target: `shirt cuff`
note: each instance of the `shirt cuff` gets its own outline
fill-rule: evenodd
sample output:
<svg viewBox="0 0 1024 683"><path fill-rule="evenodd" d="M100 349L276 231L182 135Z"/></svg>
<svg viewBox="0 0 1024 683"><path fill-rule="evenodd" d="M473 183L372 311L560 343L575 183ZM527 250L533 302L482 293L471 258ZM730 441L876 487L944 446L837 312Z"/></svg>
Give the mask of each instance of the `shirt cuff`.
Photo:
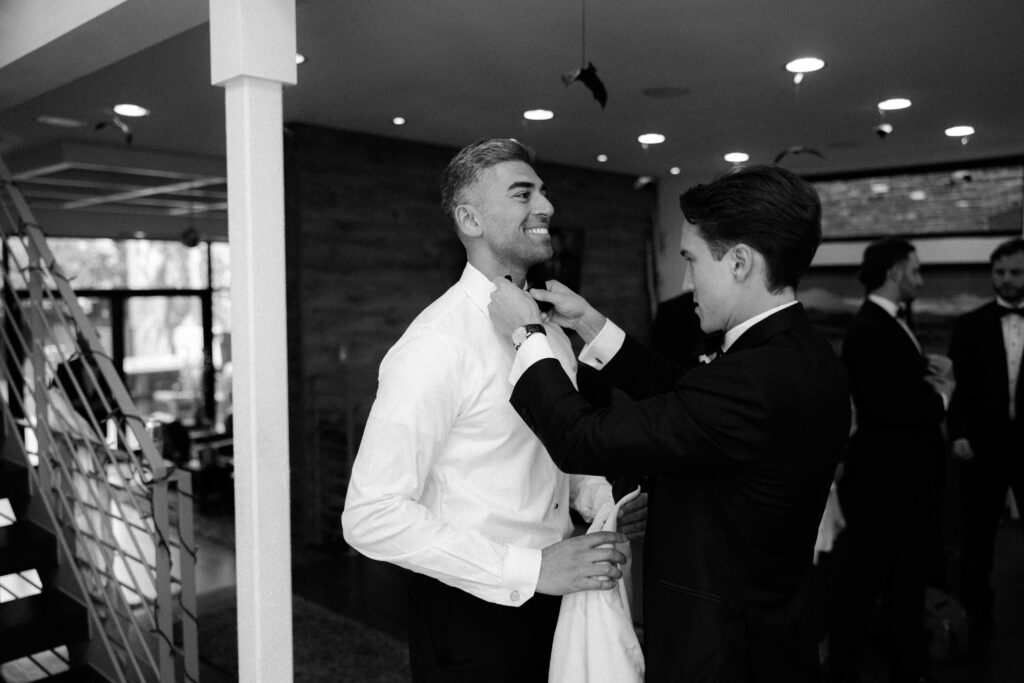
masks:
<svg viewBox="0 0 1024 683"><path fill-rule="evenodd" d="M592 341L584 346L578 357L579 361L599 370L605 366L621 348L625 341L626 333L608 318L601 330Z"/></svg>
<svg viewBox="0 0 1024 683"><path fill-rule="evenodd" d="M519 347L509 375L509 382L514 386L529 367L537 361L548 358L556 358L545 334L531 334Z"/></svg>
<svg viewBox="0 0 1024 683"><path fill-rule="evenodd" d="M508 552L505 559L504 568L504 583L508 590L507 601L508 606L520 606L535 594L541 566L542 550L518 546L508 546Z"/></svg>

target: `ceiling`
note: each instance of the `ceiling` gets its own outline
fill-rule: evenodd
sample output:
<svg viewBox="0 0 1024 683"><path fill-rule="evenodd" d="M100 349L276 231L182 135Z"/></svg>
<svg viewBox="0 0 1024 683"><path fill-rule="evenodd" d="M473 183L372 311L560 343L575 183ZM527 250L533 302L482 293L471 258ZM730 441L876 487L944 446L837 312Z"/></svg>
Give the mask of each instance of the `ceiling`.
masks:
<svg viewBox="0 0 1024 683"><path fill-rule="evenodd" d="M300 1L296 5L297 45L308 61L298 68L298 85L284 89L284 120L458 147L481 137L514 136L534 146L544 161L668 179L671 166L680 168L680 178L704 180L727 168L724 153L744 150L754 162L770 162L782 151L798 145L821 153L788 154L781 163L802 174L831 174L934 164L955 164L1024 154L1024 4L1018 0L955 1L915 0L586 0L586 60L594 64L609 93L603 109L581 82L563 85L561 74L582 66L583 46L581 0L523 0L503 3L466 0ZM210 84L209 35L204 0L92 0L113 9L14 60L0 60L0 152L18 176L34 205L43 210L101 212L169 218L194 216L224 219L224 90ZM129 120L132 145L111 119L111 105L128 100L150 108L149 117ZM814 54L827 64L796 87L783 65L792 58ZM872 129L881 122L875 103L891 97L909 97L914 106L884 116L894 131L883 140ZM0 0L0 46L20 29L11 21L16 1ZM942 133L955 124L971 124L977 131L965 144ZM551 121L527 122L521 112L536 107L555 111ZM40 124L39 116L59 116L83 123L76 129ZM638 134L663 132L667 142L642 148ZM394 115L408 119L404 127L391 124Z"/></svg>

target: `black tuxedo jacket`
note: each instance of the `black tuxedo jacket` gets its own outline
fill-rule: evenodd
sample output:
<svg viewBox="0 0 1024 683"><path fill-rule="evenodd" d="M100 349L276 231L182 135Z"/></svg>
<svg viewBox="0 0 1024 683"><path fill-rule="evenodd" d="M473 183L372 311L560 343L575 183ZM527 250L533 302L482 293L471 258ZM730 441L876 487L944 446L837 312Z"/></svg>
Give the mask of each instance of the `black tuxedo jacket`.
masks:
<svg viewBox="0 0 1024 683"><path fill-rule="evenodd" d="M954 363L956 386L949 412L949 430L951 439L967 437L979 456L984 457L995 448L1003 447L1008 441L1012 432L1009 414L1009 387L1007 363L999 308L994 301L959 317L954 328L949 353ZM1017 380L1015 396L1017 412L1014 424L1019 434L1024 422L1024 372Z"/></svg>
<svg viewBox="0 0 1024 683"><path fill-rule="evenodd" d="M681 374L630 339L602 371L638 401L595 410L574 389L556 361L546 359L531 366L515 386L511 401L563 471L606 475L645 474L653 475L645 547L645 636L648 681L818 681L815 623L810 605L812 558L816 532L837 460L844 447L849 427L849 400L845 372L829 344L811 326L798 303L754 325L719 359Z"/></svg>
<svg viewBox="0 0 1024 683"><path fill-rule="evenodd" d="M940 479L942 445L941 426L945 410L942 398L925 380L927 361L899 322L877 304L867 299L851 321L843 343L842 358L847 370L856 411L856 431L851 440L840 491L844 511L856 517L861 513L884 515L925 512Z"/></svg>

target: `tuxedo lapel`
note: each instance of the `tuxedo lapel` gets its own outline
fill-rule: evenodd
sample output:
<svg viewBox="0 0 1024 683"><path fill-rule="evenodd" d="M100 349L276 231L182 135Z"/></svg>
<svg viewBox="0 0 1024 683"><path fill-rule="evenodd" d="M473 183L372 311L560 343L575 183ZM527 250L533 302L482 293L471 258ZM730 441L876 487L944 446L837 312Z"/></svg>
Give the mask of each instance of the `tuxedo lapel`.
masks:
<svg viewBox="0 0 1024 683"><path fill-rule="evenodd" d="M864 310L871 315L877 325L886 330L894 346L893 353L900 353L908 358L914 358L923 363L922 351L897 319L891 315L879 305L869 299L864 302Z"/></svg>

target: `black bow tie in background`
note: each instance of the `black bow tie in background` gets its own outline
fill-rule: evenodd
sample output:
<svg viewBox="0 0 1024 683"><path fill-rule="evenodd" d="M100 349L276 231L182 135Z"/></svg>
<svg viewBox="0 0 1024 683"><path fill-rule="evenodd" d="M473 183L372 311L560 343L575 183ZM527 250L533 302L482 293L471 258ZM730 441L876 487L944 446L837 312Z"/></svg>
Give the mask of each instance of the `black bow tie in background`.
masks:
<svg viewBox="0 0 1024 683"><path fill-rule="evenodd" d="M1014 308L1003 306L998 306L1000 316L1015 315L1024 317L1024 307L1018 308Z"/></svg>

